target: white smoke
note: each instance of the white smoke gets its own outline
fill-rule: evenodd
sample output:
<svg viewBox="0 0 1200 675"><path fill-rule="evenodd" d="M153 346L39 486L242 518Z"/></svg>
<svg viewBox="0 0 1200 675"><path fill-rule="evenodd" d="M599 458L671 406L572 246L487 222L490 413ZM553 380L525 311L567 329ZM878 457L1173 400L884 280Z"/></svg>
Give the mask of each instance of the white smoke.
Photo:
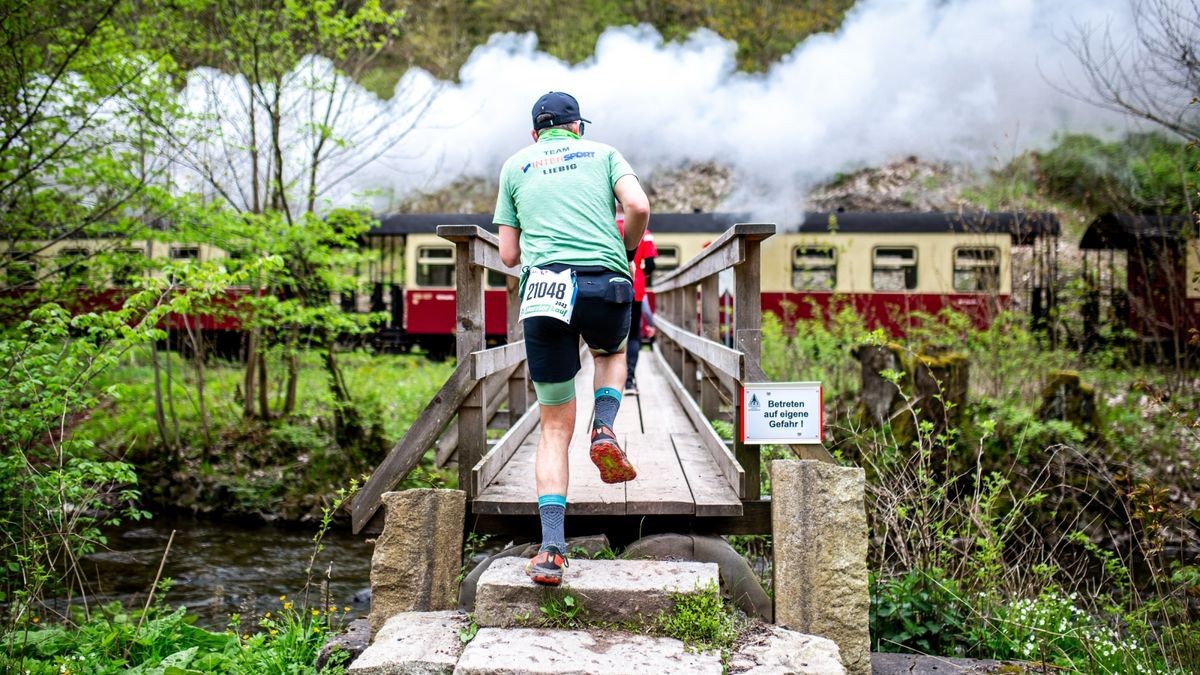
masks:
<svg viewBox="0 0 1200 675"><path fill-rule="evenodd" d="M440 82L417 68L405 74L389 102L358 91L354 118L373 119L382 111L429 107L410 131L412 118L397 116L391 133L403 125L408 134L387 148L373 147L371 138L361 140L357 155L374 158L328 194L334 203L348 203L374 192L369 204L379 211L414 191L435 189L463 175L495 177L505 157L529 142L530 106L545 91L560 90L575 94L589 123L586 136L618 147L642 174L692 161L712 160L732 167L745 189L728 208L753 210L781 223L793 220L802 208L797 195L837 172L884 163L904 155L983 166L1050 143L1057 132L1085 132L1109 135L1126 129L1128 121L1063 93L1063 89L1082 88L1082 71L1067 45L1081 26L1108 27L1118 42L1132 27L1126 0L866 0L856 5L836 33L811 36L763 75L737 72L734 43L701 29L682 42L666 42L650 27L608 29L600 38L593 57L574 67L537 50L534 35L497 34L473 53L460 72L459 83Z"/></svg>

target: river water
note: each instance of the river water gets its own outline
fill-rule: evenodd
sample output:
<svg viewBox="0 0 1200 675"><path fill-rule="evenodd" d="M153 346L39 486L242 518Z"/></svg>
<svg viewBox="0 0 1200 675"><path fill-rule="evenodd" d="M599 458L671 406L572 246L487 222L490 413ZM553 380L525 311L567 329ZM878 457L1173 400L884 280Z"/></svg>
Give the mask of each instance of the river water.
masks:
<svg viewBox="0 0 1200 675"><path fill-rule="evenodd" d="M144 603L171 535L175 532L161 575L175 583L163 599L169 607L186 606L200 624L210 628L223 628L235 612L248 616L279 610L283 594L302 608L307 566L313 551L313 527L218 522L186 516L156 515L153 519L108 530L108 548L85 557L83 568L94 584L92 602L107 602L116 599L133 606ZM334 604L342 615L344 607L350 607L349 618L365 617L369 611L369 575L372 546L345 530L332 530L323 538L324 549L313 568L314 586L309 596L309 608ZM328 590L328 599L323 595L323 584Z"/></svg>

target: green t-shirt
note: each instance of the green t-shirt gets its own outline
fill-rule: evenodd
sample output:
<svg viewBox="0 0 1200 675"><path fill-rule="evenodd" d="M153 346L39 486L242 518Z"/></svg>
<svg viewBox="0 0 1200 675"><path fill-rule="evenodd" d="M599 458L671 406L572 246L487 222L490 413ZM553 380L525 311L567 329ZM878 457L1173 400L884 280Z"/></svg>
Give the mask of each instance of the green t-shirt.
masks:
<svg viewBox="0 0 1200 675"><path fill-rule="evenodd" d="M533 267L553 263L599 266L628 276L629 272L622 239L615 224L614 185L624 175L636 175L629 164L614 147L582 139L566 130L552 129L541 133L538 142L519 151L506 161L501 171L499 191L493 219L494 223L520 228L521 263Z"/></svg>

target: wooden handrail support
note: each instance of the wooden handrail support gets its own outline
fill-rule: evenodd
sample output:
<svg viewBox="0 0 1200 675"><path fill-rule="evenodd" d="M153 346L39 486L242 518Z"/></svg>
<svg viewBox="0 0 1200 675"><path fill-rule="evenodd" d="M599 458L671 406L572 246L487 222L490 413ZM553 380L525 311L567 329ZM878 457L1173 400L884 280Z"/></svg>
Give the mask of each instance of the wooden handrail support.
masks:
<svg viewBox="0 0 1200 675"><path fill-rule="evenodd" d="M510 322L507 345L485 349L483 270L495 270L515 279L520 269L504 265L500 259L498 237L475 225L440 225L437 229L439 236L456 243L456 299L457 367L409 429L363 486L351 506L353 532L359 533L378 511L382 494L396 485L416 464L453 418L457 418L460 487L468 492L468 500L474 496L471 471L484 455L487 444L487 405L484 382L490 374L507 373L510 421L520 418L506 436L511 436L534 411L527 411L524 348L519 323ZM511 278L508 287L510 314L515 306L516 285Z"/></svg>

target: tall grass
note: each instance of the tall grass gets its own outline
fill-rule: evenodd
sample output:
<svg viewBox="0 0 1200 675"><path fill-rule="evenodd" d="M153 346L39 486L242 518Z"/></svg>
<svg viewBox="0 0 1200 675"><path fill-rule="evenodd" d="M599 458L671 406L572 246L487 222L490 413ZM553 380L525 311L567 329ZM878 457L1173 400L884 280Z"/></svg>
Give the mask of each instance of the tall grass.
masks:
<svg viewBox="0 0 1200 675"><path fill-rule="evenodd" d="M1052 348L1018 316L1003 313L985 330L976 330L965 317L949 313L924 319L898 345L911 354L956 351L969 357L970 385L961 425L913 419L914 437L900 441L890 425L876 426L856 415L860 366L853 356L855 347L879 341L844 314L828 322L802 322L789 333L769 314L764 321L763 363L768 375L777 380L816 379L827 382L827 446L841 459L866 469L872 584L872 637L874 649L1041 661L1078 672L1194 672L1200 669L1200 619L1194 598L1200 595L1200 519L1196 514L1197 475L1194 466L1200 443L1194 412L1200 405L1196 378L1127 364L1118 349L1090 355ZM1042 390L1053 370L1074 369L1094 388L1100 427L1039 417ZM901 376L892 379L906 398Z"/></svg>

